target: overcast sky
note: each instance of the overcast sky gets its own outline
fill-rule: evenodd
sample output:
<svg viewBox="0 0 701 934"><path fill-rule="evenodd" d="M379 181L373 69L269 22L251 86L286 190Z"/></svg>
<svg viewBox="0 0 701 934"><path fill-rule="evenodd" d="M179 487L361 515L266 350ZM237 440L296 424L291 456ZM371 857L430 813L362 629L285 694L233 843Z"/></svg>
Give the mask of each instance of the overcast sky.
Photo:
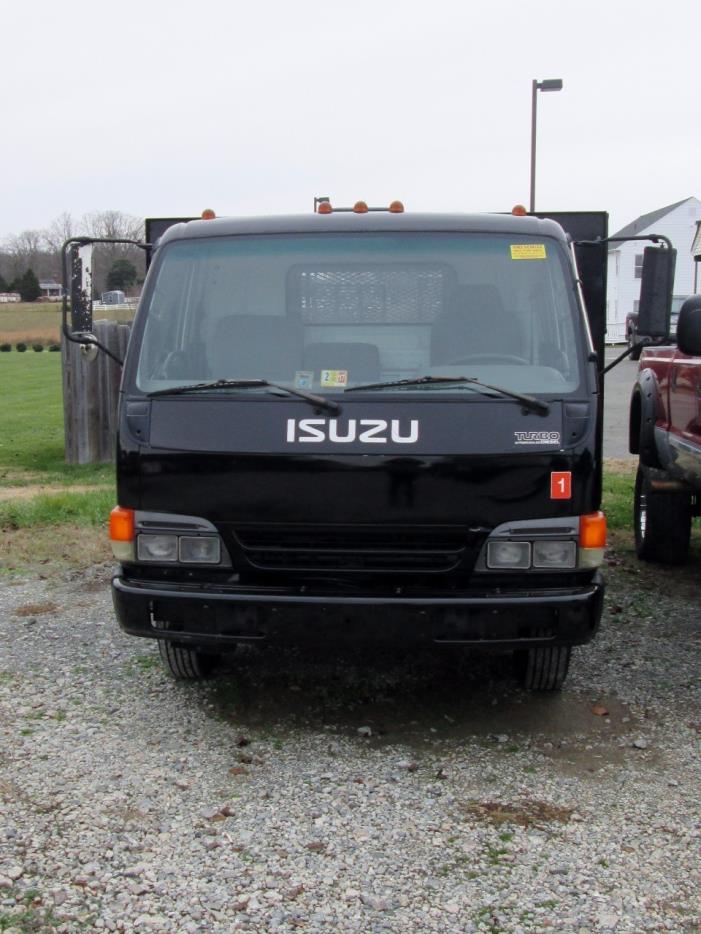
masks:
<svg viewBox="0 0 701 934"><path fill-rule="evenodd" d="M643 213L701 192L700 2L629 0L456 2L452 0L289 0L170 0L41 2L24 0L3 5L0 65L0 236L47 225L64 210L76 215L113 208L139 217L199 214L207 206L221 215L310 212L314 194L330 195L339 206L361 198L378 205L400 197L409 210L502 211L529 200L531 79L563 78L563 91L539 95L537 209L610 211L612 231Z"/></svg>

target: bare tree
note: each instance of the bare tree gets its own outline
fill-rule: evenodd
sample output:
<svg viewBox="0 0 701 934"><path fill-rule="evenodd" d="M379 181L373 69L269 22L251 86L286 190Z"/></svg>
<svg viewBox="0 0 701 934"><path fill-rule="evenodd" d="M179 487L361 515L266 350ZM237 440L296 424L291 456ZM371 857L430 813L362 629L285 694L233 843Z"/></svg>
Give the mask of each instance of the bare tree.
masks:
<svg viewBox="0 0 701 934"><path fill-rule="evenodd" d="M15 279L24 274L29 267L33 268L37 272L43 274L46 256L43 250L43 233L39 230L26 230L20 233L7 238L3 247L6 258L10 278Z"/></svg>
<svg viewBox="0 0 701 934"><path fill-rule="evenodd" d="M69 212L63 212L43 231L44 243L47 251L55 255L59 255L64 242L72 237L77 236L80 230L80 226Z"/></svg>
<svg viewBox="0 0 701 934"><path fill-rule="evenodd" d="M139 240L143 238L143 224L142 220L115 210L106 210L88 214L83 217L82 224L88 236L99 238L118 238Z"/></svg>

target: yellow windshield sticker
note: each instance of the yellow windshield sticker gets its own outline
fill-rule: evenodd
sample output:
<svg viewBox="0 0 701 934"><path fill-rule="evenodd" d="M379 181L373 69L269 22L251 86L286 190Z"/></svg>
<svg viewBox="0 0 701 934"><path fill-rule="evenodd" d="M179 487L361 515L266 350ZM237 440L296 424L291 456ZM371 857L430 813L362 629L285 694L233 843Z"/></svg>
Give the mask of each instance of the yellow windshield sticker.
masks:
<svg viewBox="0 0 701 934"><path fill-rule="evenodd" d="M545 244L539 243L527 243L525 244L512 244L510 247L512 260L542 260L546 259L546 249Z"/></svg>
<svg viewBox="0 0 701 934"><path fill-rule="evenodd" d="M345 370L321 370L320 386L325 387L330 387L347 386L348 380L348 372Z"/></svg>

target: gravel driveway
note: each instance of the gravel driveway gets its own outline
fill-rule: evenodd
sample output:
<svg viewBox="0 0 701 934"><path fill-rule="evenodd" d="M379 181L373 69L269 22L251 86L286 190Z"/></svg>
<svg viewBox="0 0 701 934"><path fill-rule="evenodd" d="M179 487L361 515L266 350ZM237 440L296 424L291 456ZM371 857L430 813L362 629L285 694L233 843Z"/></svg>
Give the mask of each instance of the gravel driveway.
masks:
<svg viewBox="0 0 701 934"><path fill-rule="evenodd" d="M577 651L566 690L554 697L528 696L513 685L508 660L427 654L412 658L313 657L273 650L245 655L207 685L176 685L160 668L154 643L123 637L113 620L106 567L68 577L0 583L0 931L282 931L689 932L701 930L701 697L701 640L697 585L701 557L686 571L649 572L630 558L612 556L608 576L610 587L603 632L592 646Z"/></svg>

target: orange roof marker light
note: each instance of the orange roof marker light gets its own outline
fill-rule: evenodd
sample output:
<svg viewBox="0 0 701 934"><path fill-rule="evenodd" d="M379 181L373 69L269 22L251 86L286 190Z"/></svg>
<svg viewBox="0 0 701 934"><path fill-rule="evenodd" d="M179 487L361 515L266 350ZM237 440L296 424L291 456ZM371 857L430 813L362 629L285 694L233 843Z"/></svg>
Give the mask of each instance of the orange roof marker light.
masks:
<svg viewBox="0 0 701 934"><path fill-rule="evenodd" d="M210 220L216 218L215 212L211 208L207 208L202 211L201 218L205 220Z"/></svg>
<svg viewBox="0 0 701 934"><path fill-rule="evenodd" d="M321 214L327 214L343 212L350 212L358 214L364 214L370 212L387 212L397 214L404 213L404 206L402 202L397 200L391 202L390 207L378 206L368 206L367 202L360 200L355 203L352 207L339 207L333 208L329 197L326 196L322 197L315 197L314 202L314 212Z"/></svg>
<svg viewBox="0 0 701 934"><path fill-rule="evenodd" d="M525 206L521 204L516 204L512 209L511 213L515 216L527 216L528 212Z"/></svg>

